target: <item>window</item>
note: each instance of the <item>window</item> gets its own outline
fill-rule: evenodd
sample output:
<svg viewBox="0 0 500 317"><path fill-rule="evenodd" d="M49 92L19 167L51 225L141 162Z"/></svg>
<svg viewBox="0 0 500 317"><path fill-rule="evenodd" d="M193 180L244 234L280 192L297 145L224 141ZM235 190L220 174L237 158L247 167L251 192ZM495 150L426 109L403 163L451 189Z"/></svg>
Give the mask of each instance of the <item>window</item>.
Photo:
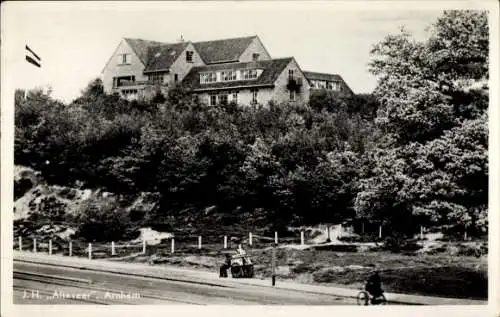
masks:
<svg viewBox="0 0 500 317"><path fill-rule="evenodd" d="M186 62L191 63L193 62L193 51L186 51Z"/></svg>
<svg viewBox="0 0 500 317"><path fill-rule="evenodd" d="M120 77L115 77L113 78L113 82L114 88L124 86L129 86L134 83L135 83L135 76L124 76Z"/></svg>
<svg viewBox="0 0 500 317"><path fill-rule="evenodd" d="M176 74L178 73L174 74L174 82L178 82L178 74Z"/></svg>
<svg viewBox="0 0 500 317"><path fill-rule="evenodd" d="M164 80L164 73L158 72L156 73L152 73L148 74L148 81L152 82L154 84L162 84Z"/></svg>
<svg viewBox="0 0 500 317"><path fill-rule="evenodd" d="M211 72L209 73L201 73L200 76L200 82L203 84L216 82L217 80L217 76L215 72Z"/></svg>
<svg viewBox="0 0 500 317"><path fill-rule="evenodd" d="M259 58L260 54L258 53L253 53L252 55L252 59L253 61L257 61Z"/></svg>
<svg viewBox="0 0 500 317"><path fill-rule="evenodd" d="M251 89L252 98L251 102L252 104L256 104L258 101L258 89Z"/></svg>
<svg viewBox="0 0 500 317"><path fill-rule="evenodd" d="M289 78L294 78L294 70L293 69L289 69Z"/></svg>
<svg viewBox="0 0 500 317"><path fill-rule="evenodd" d="M212 92L209 96L209 105L214 106L217 104L217 94L213 93Z"/></svg>
<svg viewBox="0 0 500 317"><path fill-rule="evenodd" d="M234 91L232 94L232 102L237 104L238 102L238 91Z"/></svg>
<svg viewBox="0 0 500 317"><path fill-rule="evenodd" d="M123 91L122 89L122 94L125 96L133 95L137 94L137 90L135 89L124 89Z"/></svg>
<svg viewBox="0 0 500 317"><path fill-rule="evenodd" d="M290 101L295 101L296 99L296 92L294 90L290 90Z"/></svg>
<svg viewBox="0 0 500 317"><path fill-rule="evenodd" d="M259 76L258 75L257 69L246 69L242 70L242 79L246 80L255 79Z"/></svg>
<svg viewBox="0 0 500 317"><path fill-rule="evenodd" d="M118 64L122 65L126 65L131 63L131 54L121 54L119 55L118 56Z"/></svg>
<svg viewBox="0 0 500 317"><path fill-rule="evenodd" d="M221 73L221 77L222 81L232 81L236 80L236 71L232 70L228 71L222 71Z"/></svg>
<svg viewBox="0 0 500 317"><path fill-rule="evenodd" d="M219 103L224 105L228 103L228 94L225 92L221 92L219 95Z"/></svg>

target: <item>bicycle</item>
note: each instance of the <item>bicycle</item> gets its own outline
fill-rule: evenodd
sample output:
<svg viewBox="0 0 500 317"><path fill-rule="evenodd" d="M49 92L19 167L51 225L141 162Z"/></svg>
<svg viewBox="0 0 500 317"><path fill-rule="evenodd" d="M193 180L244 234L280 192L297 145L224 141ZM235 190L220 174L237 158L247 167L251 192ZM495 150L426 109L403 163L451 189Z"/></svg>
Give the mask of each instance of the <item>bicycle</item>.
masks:
<svg viewBox="0 0 500 317"><path fill-rule="evenodd" d="M387 301L384 295L382 293L381 295L377 297L373 297L366 291L363 290L358 293L356 298L357 300L357 304L366 306L370 304L372 301L377 303L373 303L373 305L386 305Z"/></svg>

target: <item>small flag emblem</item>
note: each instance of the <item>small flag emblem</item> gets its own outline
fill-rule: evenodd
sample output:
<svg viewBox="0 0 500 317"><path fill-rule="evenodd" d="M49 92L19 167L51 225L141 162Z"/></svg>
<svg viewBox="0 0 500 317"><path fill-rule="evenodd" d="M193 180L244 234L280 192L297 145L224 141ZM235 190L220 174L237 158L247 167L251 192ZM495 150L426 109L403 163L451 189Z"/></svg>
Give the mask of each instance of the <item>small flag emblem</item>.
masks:
<svg viewBox="0 0 500 317"><path fill-rule="evenodd" d="M26 52L26 61L37 67L41 67L41 58L27 45L25 46Z"/></svg>

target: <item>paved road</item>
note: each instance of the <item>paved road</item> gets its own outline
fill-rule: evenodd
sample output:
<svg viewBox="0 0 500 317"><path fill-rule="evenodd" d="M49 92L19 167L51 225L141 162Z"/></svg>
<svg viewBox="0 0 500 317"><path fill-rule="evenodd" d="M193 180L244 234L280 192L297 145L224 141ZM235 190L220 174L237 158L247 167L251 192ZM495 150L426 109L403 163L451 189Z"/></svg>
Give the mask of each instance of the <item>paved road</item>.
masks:
<svg viewBox="0 0 500 317"><path fill-rule="evenodd" d="M165 280L161 279L87 270L34 263L29 263L14 261L14 304L134 304L186 304L203 305L212 304L219 305L224 304L263 305L355 305L355 299L322 294L314 294L298 291L251 285L216 285L209 283Z"/></svg>

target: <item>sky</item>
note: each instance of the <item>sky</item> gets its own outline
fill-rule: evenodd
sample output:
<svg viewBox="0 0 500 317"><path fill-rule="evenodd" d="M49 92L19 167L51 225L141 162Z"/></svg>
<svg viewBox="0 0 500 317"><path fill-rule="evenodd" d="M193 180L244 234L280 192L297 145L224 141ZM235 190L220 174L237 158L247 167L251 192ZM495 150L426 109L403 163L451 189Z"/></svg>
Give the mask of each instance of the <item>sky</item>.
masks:
<svg viewBox="0 0 500 317"><path fill-rule="evenodd" d="M4 56L9 76L8 80L17 88L50 87L54 97L69 102L79 95L88 82L101 75L101 71L123 37L140 38L170 43L178 41L181 35L186 41L200 41L254 35L258 35L273 58L293 56L303 70L340 74L355 93L371 92L376 84L376 78L368 72L369 52L372 46L390 33L396 33L403 25L419 39L425 39L428 35L427 29L443 11L436 8L422 9L421 5L410 10L407 4L390 3L390 9L385 5L358 2L350 6L338 1L316 2L264 2L258 1L226 2L108 2L69 2L35 3L23 2L8 2L2 6L3 22L8 32L2 35L2 44L6 48ZM42 59L42 68L37 68L26 62L24 48L27 43Z"/></svg>

